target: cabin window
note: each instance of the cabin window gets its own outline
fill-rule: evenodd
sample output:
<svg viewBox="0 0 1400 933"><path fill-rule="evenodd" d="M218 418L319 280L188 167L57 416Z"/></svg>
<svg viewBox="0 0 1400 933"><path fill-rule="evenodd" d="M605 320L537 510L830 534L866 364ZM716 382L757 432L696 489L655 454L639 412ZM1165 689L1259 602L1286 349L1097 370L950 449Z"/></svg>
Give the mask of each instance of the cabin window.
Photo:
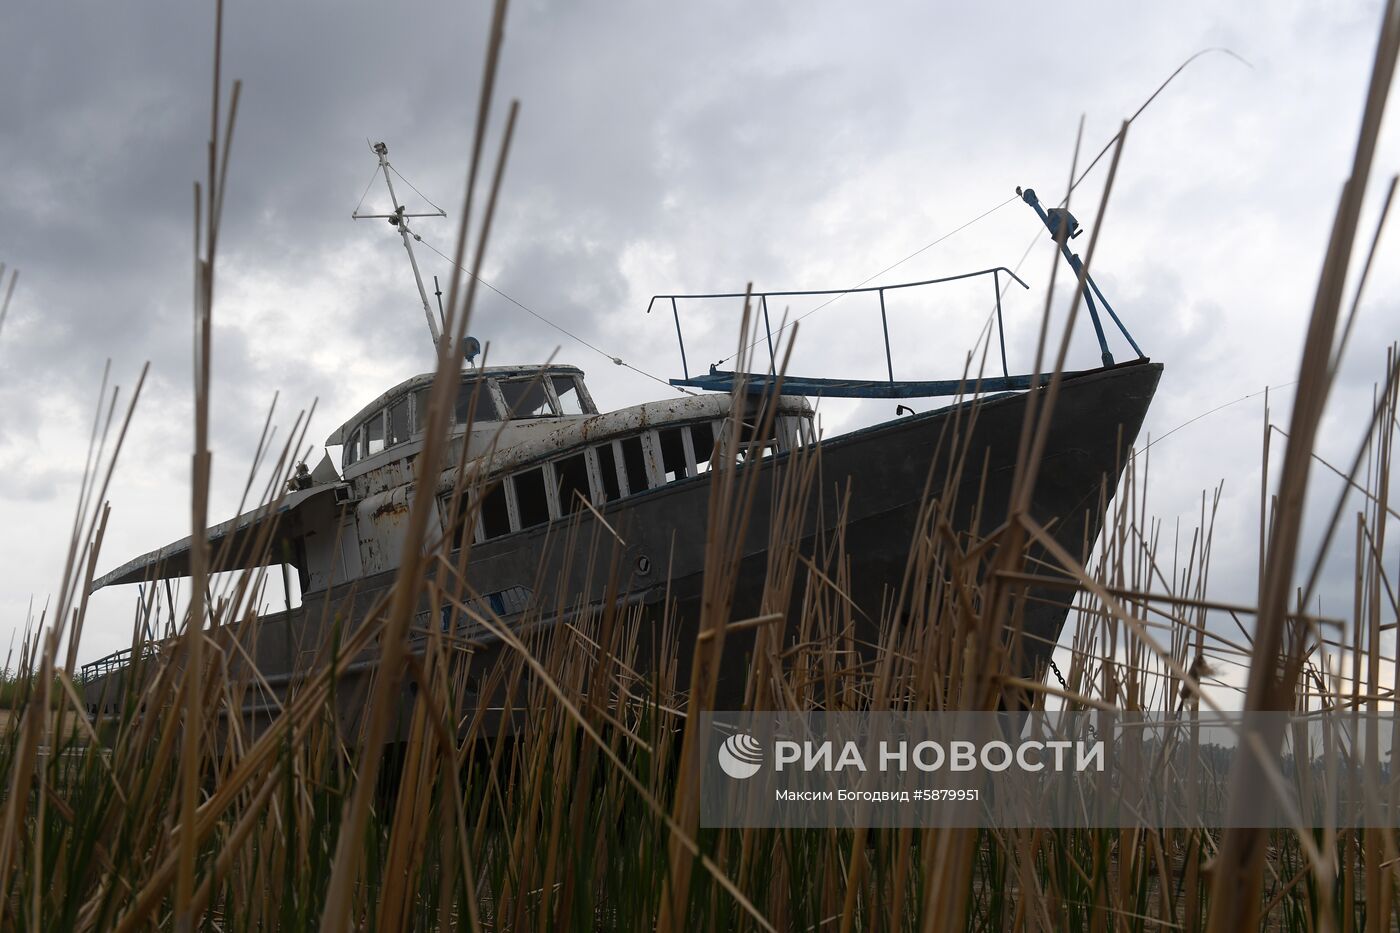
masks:
<svg viewBox="0 0 1400 933"><path fill-rule="evenodd" d="M455 515L455 521L449 521L450 509L453 502L453 494L447 494L440 498L439 503L443 527L450 531L454 549L462 547L468 540L480 539L476 532L479 513L473 515L470 505L472 498L465 494L459 499L459 508Z"/></svg>
<svg viewBox="0 0 1400 933"><path fill-rule="evenodd" d="M657 431L660 442L663 473L666 483L689 476L683 436L685 428L674 428Z"/></svg>
<svg viewBox="0 0 1400 933"><path fill-rule="evenodd" d="M381 411L372 416L364 425L363 430L365 441L365 456L371 456L384 450L385 445L384 424L383 412Z"/></svg>
<svg viewBox="0 0 1400 933"><path fill-rule="evenodd" d="M494 538L510 533L511 528L508 504L504 483L498 481L491 484L482 498L479 514L483 540Z"/></svg>
<svg viewBox="0 0 1400 933"><path fill-rule="evenodd" d="M514 482L518 515L521 529L548 522L550 514L543 467L536 467L514 475Z"/></svg>
<svg viewBox="0 0 1400 933"><path fill-rule="evenodd" d="M493 400L487 383L483 381L474 381L461 384L458 389L454 412L456 424L477 424L495 421L496 415Z"/></svg>
<svg viewBox="0 0 1400 933"><path fill-rule="evenodd" d="M640 435L622 439L621 445L624 469L627 480L629 495L645 491L649 486L645 458Z"/></svg>
<svg viewBox="0 0 1400 933"><path fill-rule="evenodd" d="M391 446L409 441L410 433L409 398L405 396L392 404L388 410L388 429L387 446Z"/></svg>
<svg viewBox="0 0 1400 933"><path fill-rule="evenodd" d="M602 491L604 501L610 502L621 498L622 494L617 466L618 466L613 443L608 443L595 448Z"/></svg>
<svg viewBox="0 0 1400 933"><path fill-rule="evenodd" d="M553 464L560 514L566 516L584 508L586 502L591 502L586 455L582 453L557 461Z"/></svg>
<svg viewBox="0 0 1400 933"><path fill-rule="evenodd" d="M429 389L425 388L413 392L412 423L412 432L417 433L424 430L427 422Z"/></svg>
<svg viewBox="0 0 1400 933"><path fill-rule="evenodd" d="M790 451L809 446L808 435L808 419L802 416L786 416L779 419L780 430L779 435L782 449Z"/></svg>
<svg viewBox="0 0 1400 933"><path fill-rule="evenodd" d="M707 472L711 467L711 461L715 446L715 435L714 426L708 422L693 425L689 428L693 454L693 458L697 472Z"/></svg>
<svg viewBox="0 0 1400 933"><path fill-rule="evenodd" d="M559 409L559 413L563 415L581 415L586 413L580 393L573 377L561 377L557 376L552 378Z"/></svg>
<svg viewBox="0 0 1400 933"><path fill-rule="evenodd" d="M756 443L741 448L737 460L742 463L749 459L758 459L767 457L779 451L776 440L769 440L760 444Z"/></svg>
<svg viewBox="0 0 1400 933"><path fill-rule="evenodd" d="M537 379L504 381L500 385L510 419L522 419L548 417L555 414L551 401L542 382Z"/></svg>
<svg viewBox="0 0 1400 933"><path fill-rule="evenodd" d="M585 503L613 502L632 494L644 492L651 486L643 435L636 435L591 447L592 464L587 451L524 470L491 485L480 499L478 539L483 541L548 523L551 519L570 516L586 507ZM658 430L651 437L667 482L696 475L712 469L720 423L704 423ZM762 447L764 454L776 451L780 445L775 437ZM596 468L596 481L589 473Z"/></svg>
<svg viewBox="0 0 1400 933"><path fill-rule="evenodd" d="M779 440L781 418L775 417L767 427L766 436L760 438L766 414L763 409L748 413L740 426L739 450L737 460L743 463L746 459L765 457L778 452L781 448Z"/></svg>

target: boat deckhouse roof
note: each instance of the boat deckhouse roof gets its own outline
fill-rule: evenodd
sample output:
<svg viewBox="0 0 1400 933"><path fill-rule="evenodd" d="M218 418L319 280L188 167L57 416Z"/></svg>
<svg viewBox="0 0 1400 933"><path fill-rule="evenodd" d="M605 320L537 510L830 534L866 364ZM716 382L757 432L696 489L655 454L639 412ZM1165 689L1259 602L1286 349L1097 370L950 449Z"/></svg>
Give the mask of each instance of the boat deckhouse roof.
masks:
<svg viewBox="0 0 1400 933"><path fill-rule="evenodd" d="M335 430L325 441L325 446L342 446L357 427L377 410L384 408L392 402L417 390L432 385L435 375L432 371L411 377L388 389L363 407L352 417ZM584 374L578 367L566 364L551 364L547 365L515 365L482 367L463 370L462 383L474 383L482 380L541 379L545 376L573 376L582 381Z"/></svg>

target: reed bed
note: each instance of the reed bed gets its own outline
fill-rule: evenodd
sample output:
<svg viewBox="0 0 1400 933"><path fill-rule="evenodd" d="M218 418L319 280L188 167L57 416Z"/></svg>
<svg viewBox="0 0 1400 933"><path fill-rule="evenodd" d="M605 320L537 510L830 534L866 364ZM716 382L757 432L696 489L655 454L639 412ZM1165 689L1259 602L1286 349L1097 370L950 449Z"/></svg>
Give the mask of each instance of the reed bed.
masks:
<svg viewBox="0 0 1400 933"><path fill-rule="evenodd" d="M1395 5L1388 7L1353 177L1342 199L1301 365L1299 398L1288 431L1262 432L1265 467L1271 443L1286 444L1282 475L1262 482L1258 608L1212 600L1209 583L1219 490L1203 495L1197 527L1169 541L1146 509L1150 455L1131 456L1118 488L1101 491L1101 533L1071 554L1027 512L1059 379L1032 395L1008 520L995 528L955 523L957 477L982 465L967 443L976 405L952 419L939 453L956 468L926 490L902 583L871 619L846 596L852 565L841 526L806 528L813 497L845 495L823 484L820 445L793 452L763 516L754 516L759 457L719 457L711 476L703 601L698 620L632 606L618 538L601 522L562 523L553 534L566 560L611 568L599 592L541 600L508 624L483 606L471 586L471 547L427 538L429 495L412 502L404 562L392 587L366 611L328 621L293 683L274 689L250 661L268 569L215 579L207 544L193 547L190 605L177 612L151 588L133 617L131 663L91 718L74 671L109 508L105 494L141 384L124 404L105 383L61 589L11 662L11 714L0 726L0 928L17 929L919 930L1395 929L1400 857L1394 830L1035 829L705 829L699 823L696 712L713 707L722 653L738 645L748 659L745 704L763 710L1107 709L1181 716L1230 699L1253 710L1391 709L1397 686L1393 649L1397 590L1382 557L1396 514L1389 498L1400 358L1392 347L1376 389L1373 416L1352 465L1328 466L1349 478L1326 541L1355 564L1352 616L1328 620L1306 612L1319 574L1299 564L1299 530L1321 412L1349 326L1339 314L1362 194L1400 38ZM204 527L208 485L208 379L219 219L238 93L222 108L217 54L207 180L196 192L196 426L192 523ZM485 253L517 109L512 104L488 183L485 144L506 7L499 2L493 21L455 263L477 271ZM418 479L436 477L448 462L447 419L477 280L453 276ZM1077 594L1053 669L1026 671L1022 617L1033 584L1059 579ZM740 546L754 521L770 529L761 612L736 619L733 606ZM246 502L276 503L305 441L300 417L286 445L256 451L275 479ZM351 717L343 715L348 668L369 656L379 662ZM1036 368L1060 373L1067 343L1046 327ZM474 473L459 467L452 512L472 521ZM1272 776L1256 771L1231 793L1253 793ZM737 418L723 449L745 450ZM251 701L271 710L254 724L242 712ZM253 551L276 566L265 539Z"/></svg>

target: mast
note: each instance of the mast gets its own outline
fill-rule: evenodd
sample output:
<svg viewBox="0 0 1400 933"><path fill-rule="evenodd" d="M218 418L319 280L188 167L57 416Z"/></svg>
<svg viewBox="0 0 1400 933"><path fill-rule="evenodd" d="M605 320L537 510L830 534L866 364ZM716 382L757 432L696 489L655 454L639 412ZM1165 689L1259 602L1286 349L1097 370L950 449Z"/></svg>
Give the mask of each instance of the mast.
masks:
<svg viewBox="0 0 1400 933"><path fill-rule="evenodd" d="M361 214L356 211L351 214L354 219L384 218L399 231L408 255L423 309L435 349L441 339L441 332L432 310L412 245L413 241L422 239L409 229L408 217L446 217L446 212L439 209L433 212L419 213L406 213L404 206L399 203L395 194L390 175L390 164L387 158L387 145L382 141L370 146L377 156L394 210L389 214Z"/></svg>

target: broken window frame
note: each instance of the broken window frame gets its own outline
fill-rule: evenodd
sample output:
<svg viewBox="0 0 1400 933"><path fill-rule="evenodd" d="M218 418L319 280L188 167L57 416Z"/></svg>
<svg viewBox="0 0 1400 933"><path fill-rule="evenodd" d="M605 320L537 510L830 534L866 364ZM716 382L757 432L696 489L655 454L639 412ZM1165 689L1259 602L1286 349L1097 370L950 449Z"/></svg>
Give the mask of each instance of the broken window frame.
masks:
<svg viewBox="0 0 1400 933"><path fill-rule="evenodd" d="M565 377L573 380L584 413L589 415L598 413L598 409L594 403L589 392L582 373L569 372L560 374L560 377Z"/></svg>
<svg viewBox="0 0 1400 933"><path fill-rule="evenodd" d="M468 389L468 396L476 394L476 408L485 410L475 410L470 421L473 428L482 424L496 423L501 418L496 414L500 408L500 400L491 389L490 380L479 380L479 378L470 378L457 383L451 401L452 409L451 422L454 427L465 427L468 423L458 419L458 402L461 401L463 389ZM482 419L483 414L487 419Z"/></svg>
<svg viewBox="0 0 1400 933"><path fill-rule="evenodd" d="M578 374L566 373L549 373L544 380L548 387L548 391L553 400L554 409L557 413L556 417L578 417L596 413L588 396L583 386L583 380ZM574 386L574 393L578 402L579 412L565 412L556 383L560 380L567 380Z"/></svg>
<svg viewBox="0 0 1400 933"><path fill-rule="evenodd" d="M483 405L488 409L484 412L475 411L470 423L474 427L489 423L496 423L502 420L499 413L504 410L502 397L494 385L495 379L482 379L475 377L459 381L452 400L452 424L456 426L466 426L468 422L458 419L458 404L463 390L468 388L477 395L476 405L479 410ZM490 416L484 421L479 417L483 414Z"/></svg>
<svg viewBox="0 0 1400 933"><path fill-rule="evenodd" d="M554 397L550 378L543 374L534 374L529 376L514 377L505 379L495 380L499 403L499 408L504 420L514 421L521 420L540 420L558 417L558 400ZM550 410L544 414L521 415L514 412L505 395L506 387L517 384L536 387L542 391Z"/></svg>

